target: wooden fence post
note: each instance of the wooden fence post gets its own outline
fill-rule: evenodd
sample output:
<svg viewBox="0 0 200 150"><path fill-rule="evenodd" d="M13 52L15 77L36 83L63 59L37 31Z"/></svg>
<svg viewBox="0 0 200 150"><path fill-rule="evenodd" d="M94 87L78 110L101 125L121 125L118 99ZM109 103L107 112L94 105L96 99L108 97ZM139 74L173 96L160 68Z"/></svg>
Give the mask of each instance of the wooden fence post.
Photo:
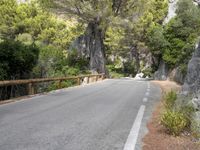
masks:
<svg viewBox="0 0 200 150"><path fill-rule="evenodd" d="M96 75L96 83L98 80L98 75Z"/></svg>
<svg viewBox="0 0 200 150"><path fill-rule="evenodd" d="M78 85L82 84L81 83L81 81L79 80L81 80L79 76L77 79Z"/></svg>
<svg viewBox="0 0 200 150"><path fill-rule="evenodd" d="M60 90L62 87L62 80L59 80L58 87Z"/></svg>
<svg viewBox="0 0 200 150"><path fill-rule="evenodd" d="M103 80L103 75L100 76L101 80Z"/></svg>
<svg viewBox="0 0 200 150"><path fill-rule="evenodd" d="M33 95L34 94L34 90L33 83L29 83L28 86L28 93L29 95Z"/></svg>

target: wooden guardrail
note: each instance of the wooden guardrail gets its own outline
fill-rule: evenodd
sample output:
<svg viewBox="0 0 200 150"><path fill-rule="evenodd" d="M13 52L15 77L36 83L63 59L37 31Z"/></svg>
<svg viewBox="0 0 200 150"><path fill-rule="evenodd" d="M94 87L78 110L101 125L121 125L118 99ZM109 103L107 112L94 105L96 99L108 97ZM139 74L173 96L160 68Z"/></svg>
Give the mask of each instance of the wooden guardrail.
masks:
<svg viewBox="0 0 200 150"><path fill-rule="evenodd" d="M85 78L87 78L87 85L90 81L90 78L94 78L95 81L99 81L97 80L101 79L103 80L105 76L104 74L95 74L93 75L87 75L67 77L53 78L44 78L36 79L20 80L10 80L0 81L0 87L16 85L20 85L27 84L28 86L28 94L31 95L35 94L34 91L34 85L38 83L50 82L54 81L58 81L59 83L59 88L61 88L61 84L63 81L70 80L77 80L77 84L79 85L81 84L81 80Z"/></svg>

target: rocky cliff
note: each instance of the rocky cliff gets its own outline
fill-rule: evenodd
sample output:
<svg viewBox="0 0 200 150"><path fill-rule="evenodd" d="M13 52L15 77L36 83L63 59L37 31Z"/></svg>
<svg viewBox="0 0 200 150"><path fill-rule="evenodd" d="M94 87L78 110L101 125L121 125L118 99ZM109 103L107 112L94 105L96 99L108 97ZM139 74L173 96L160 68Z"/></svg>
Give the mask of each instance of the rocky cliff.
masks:
<svg viewBox="0 0 200 150"><path fill-rule="evenodd" d="M187 73L186 79L183 87L183 90L186 91L193 93L195 93L200 92L200 43L199 43L197 48L196 49L196 50L193 55L191 60L189 61Z"/></svg>
<svg viewBox="0 0 200 150"><path fill-rule="evenodd" d="M183 89L182 96L186 96L187 97L192 94L193 98L191 99L186 99L187 104L188 103L192 103L196 111L195 112L193 116L194 121L195 120L197 128L197 131L200 132L200 41L198 45L198 46L195 51L193 55L191 60L189 61L187 74L185 82L183 86Z"/></svg>

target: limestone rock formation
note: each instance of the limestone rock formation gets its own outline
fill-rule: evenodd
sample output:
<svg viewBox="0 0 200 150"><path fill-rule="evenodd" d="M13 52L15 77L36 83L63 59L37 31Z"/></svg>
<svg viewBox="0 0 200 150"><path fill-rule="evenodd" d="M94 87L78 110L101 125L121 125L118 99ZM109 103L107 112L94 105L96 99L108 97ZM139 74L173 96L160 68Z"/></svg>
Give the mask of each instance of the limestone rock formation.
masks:
<svg viewBox="0 0 200 150"><path fill-rule="evenodd" d="M95 22L96 23L91 22L93 23L89 23L87 28L85 34L76 39L72 45L71 44L71 49L76 49L80 55L86 56L86 57L90 59L90 68L92 72L105 73L106 73L105 62L105 57L104 46L103 42L104 34L102 30L100 29L99 28L99 24Z"/></svg>
<svg viewBox="0 0 200 150"><path fill-rule="evenodd" d="M172 18L176 16L176 10L177 6L176 8L178 0L169 0L169 3L168 14L163 23L163 24L167 24Z"/></svg>
<svg viewBox="0 0 200 150"><path fill-rule="evenodd" d="M193 98L192 101L193 105L196 110L200 111L200 94L199 94Z"/></svg>
<svg viewBox="0 0 200 150"><path fill-rule="evenodd" d="M154 79L157 80L167 80L169 69L168 71L168 67L167 64L163 61L161 61L158 69L155 73L154 75Z"/></svg>
<svg viewBox="0 0 200 150"><path fill-rule="evenodd" d="M194 0L194 2L198 5L200 5L200 0Z"/></svg>
<svg viewBox="0 0 200 150"><path fill-rule="evenodd" d="M174 68L171 72L170 70L169 76L168 74L170 80L174 81L180 84L184 84L185 78L185 74L182 72L180 67L178 67Z"/></svg>
<svg viewBox="0 0 200 150"><path fill-rule="evenodd" d="M196 111L195 112L193 116L194 124L195 128L196 128L195 130L200 133L200 41L190 61L189 62L188 67L187 74L184 85L183 84L182 91L182 96L188 97L185 102L188 103L192 103L193 106ZM181 98L181 100L184 104L184 99ZM192 98L190 98L190 95L194 97Z"/></svg>
<svg viewBox="0 0 200 150"><path fill-rule="evenodd" d="M183 88L184 91L187 91L193 93L198 93L200 90L200 44L199 44L193 55L192 59L189 61L187 74L185 82Z"/></svg>

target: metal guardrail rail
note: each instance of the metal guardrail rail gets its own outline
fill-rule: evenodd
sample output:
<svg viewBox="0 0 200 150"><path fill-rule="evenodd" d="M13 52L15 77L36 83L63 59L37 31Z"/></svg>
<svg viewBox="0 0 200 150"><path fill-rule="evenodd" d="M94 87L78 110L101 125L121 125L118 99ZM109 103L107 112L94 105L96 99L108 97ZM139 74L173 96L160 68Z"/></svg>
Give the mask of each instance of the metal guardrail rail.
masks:
<svg viewBox="0 0 200 150"><path fill-rule="evenodd" d="M70 80L77 80L77 84L79 85L81 84L81 80L85 78L87 78L87 85L90 81L90 78L95 78L95 81L99 81L97 80L101 79L103 80L105 76L104 74L95 74L91 75L87 75L77 76L68 77L52 78L45 78L35 79L19 80L10 80L0 81L0 87L16 85L20 85L27 84L28 86L28 95L32 95L35 94L34 91L34 85L38 83L50 82L54 81L58 81L59 83L59 88L61 88L61 84L63 81Z"/></svg>

